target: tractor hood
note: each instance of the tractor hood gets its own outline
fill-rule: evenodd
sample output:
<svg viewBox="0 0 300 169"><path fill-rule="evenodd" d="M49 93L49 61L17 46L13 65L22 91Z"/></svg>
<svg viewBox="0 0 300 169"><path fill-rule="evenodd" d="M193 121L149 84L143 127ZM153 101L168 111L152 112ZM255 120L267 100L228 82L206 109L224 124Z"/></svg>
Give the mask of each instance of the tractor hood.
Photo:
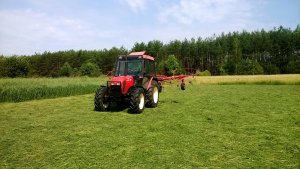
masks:
<svg viewBox="0 0 300 169"><path fill-rule="evenodd" d="M132 81L133 83L134 80L132 76L119 76L117 77L113 77L111 80L111 82L121 82L123 85L124 81L128 82Z"/></svg>
<svg viewBox="0 0 300 169"><path fill-rule="evenodd" d="M117 77L113 77L109 82L109 86L119 86L121 87L121 91L123 95L127 94L128 90L134 85L134 80L133 76L119 76Z"/></svg>

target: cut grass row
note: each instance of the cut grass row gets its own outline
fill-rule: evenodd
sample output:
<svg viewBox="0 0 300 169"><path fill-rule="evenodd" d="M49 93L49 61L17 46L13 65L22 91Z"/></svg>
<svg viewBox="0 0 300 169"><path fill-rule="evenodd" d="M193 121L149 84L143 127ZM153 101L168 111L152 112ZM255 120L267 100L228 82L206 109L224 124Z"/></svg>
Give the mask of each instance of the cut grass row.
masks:
<svg viewBox="0 0 300 169"><path fill-rule="evenodd" d="M300 85L300 74L290 74L286 75L246 75L226 76L202 76L193 78L191 77L188 78L187 81L198 84L222 84L220 85L227 84L249 84L270 85Z"/></svg>
<svg viewBox="0 0 300 169"><path fill-rule="evenodd" d="M158 107L153 109L147 108L142 114L136 115L127 113L127 109L113 112L93 112L93 94L53 99L37 100L18 103L0 103L0 168L299 168L300 150L300 104L300 87L296 85L189 85L184 92L176 87L166 87L160 96L160 101Z"/></svg>
<svg viewBox="0 0 300 169"><path fill-rule="evenodd" d="M65 96L78 95L84 94L93 93L96 89L101 83L105 83L106 79L105 77L94 78L84 77L77 77L75 78L28 78L0 79L0 102L17 102L29 100L49 98L53 98Z"/></svg>

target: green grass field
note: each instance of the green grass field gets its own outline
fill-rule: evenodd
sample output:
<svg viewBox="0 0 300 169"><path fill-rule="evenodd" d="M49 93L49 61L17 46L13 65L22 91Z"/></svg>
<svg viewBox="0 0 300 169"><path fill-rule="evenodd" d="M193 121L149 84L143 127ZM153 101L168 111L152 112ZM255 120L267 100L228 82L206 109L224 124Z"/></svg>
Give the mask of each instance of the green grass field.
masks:
<svg viewBox="0 0 300 169"><path fill-rule="evenodd" d="M142 114L136 115L127 113L127 109L110 112L93 112L93 94L75 96L52 99L37 100L15 103L0 103L0 168L300 168L300 85L199 85L192 83L184 92L175 86L166 86L160 96L159 106L152 109L148 108Z"/></svg>

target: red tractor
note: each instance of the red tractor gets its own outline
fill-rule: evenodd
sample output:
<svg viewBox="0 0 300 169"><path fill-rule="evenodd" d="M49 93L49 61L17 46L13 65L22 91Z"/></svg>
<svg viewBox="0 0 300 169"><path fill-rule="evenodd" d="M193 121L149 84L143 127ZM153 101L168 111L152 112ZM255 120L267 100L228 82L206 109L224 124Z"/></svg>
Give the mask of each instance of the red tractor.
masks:
<svg viewBox="0 0 300 169"><path fill-rule="evenodd" d="M98 111L104 111L109 109L112 102L116 102L118 106L119 105L127 105L132 113L142 113L145 106L150 107L157 107L159 99L159 94L162 89L161 82L160 84L156 75L156 69L155 65L154 58L148 55L145 55L145 52L134 52L126 56L119 56L116 65L114 75L109 82L108 81L106 86L102 86L98 88L95 94L94 102L95 110Z"/></svg>

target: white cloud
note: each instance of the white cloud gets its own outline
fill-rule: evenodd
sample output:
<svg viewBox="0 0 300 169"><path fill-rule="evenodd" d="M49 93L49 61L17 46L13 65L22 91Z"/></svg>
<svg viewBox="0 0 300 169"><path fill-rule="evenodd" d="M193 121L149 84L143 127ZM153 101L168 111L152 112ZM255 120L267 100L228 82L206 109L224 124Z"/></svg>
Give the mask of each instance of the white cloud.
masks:
<svg viewBox="0 0 300 169"><path fill-rule="evenodd" d="M92 27L90 23L87 23L81 20L63 17L50 16L45 13L34 11L30 9L26 10L10 10L0 11L0 54L12 55L13 54L32 54L34 50L35 52L52 51L74 49L93 49L101 47L97 41L104 41L103 39L115 38L118 32L113 30L103 30L99 28Z"/></svg>
<svg viewBox="0 0 300 169"><path fill-rule="evenodd" d="M240 31L245 30L251 31L263 28L271 29L272 27L262 22L258 16L262 14L260 10L267 0L254 1L240 0L177 0L179 1L168 4L161 5L157 18L158 18L160 27L157 32L159 39L170 41L174 39L195 38L200 37L204 38L213 36L214 34L218 35L224 32Z"/></svg>
<svg viewBox="0 0 300 169"><path fill-rule="evenodd" d="M136 12L140 11L144 9L145 9L146 4L147 0L122 0L125 1L131 8L131 9L135 11Z"/></svg>
<svg viewBox="0 0 300 169"><path fill-rule="evenodd" d="M162 23L175 22L182 24L192 24L193 22L208 23L214 23L225 20L233 20L247 18L251 17L251 6L248 1L242 0L180 0L180 2L164 9L159 15L159 19Z"/></svg>

